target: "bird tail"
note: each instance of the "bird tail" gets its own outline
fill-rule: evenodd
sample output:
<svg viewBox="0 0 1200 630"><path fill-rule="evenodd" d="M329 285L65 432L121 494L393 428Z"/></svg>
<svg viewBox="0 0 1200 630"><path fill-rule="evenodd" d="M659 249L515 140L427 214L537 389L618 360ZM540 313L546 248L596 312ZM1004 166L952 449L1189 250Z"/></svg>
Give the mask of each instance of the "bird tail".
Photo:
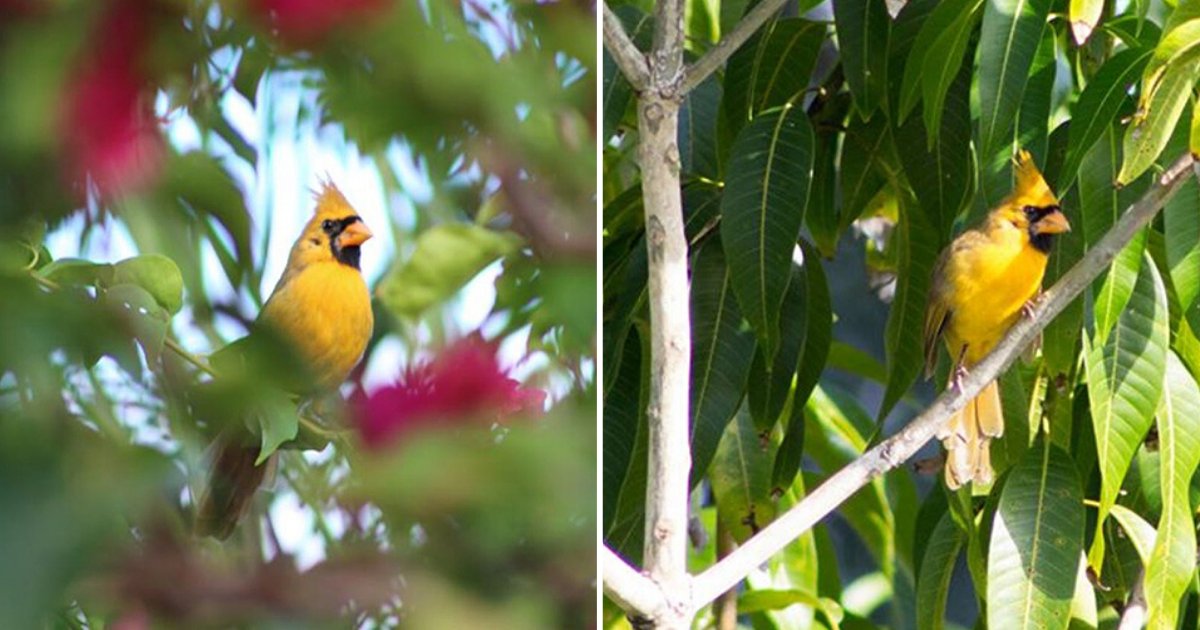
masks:
<svg viewBox="0 0 1200 630"><path fill-rule="evenodd" d="M997 382L993 381L962 409L954 414L945 428L938 434L947 452L945 477L948 488L955 490L970 481L978 485L987 485L993 482L993 471L990 460L990 441L1003 435L1004 424Z"/></svg>
<svg viewBox="0 0 1200 630"><path fill-rule="evenodd" d="M256 491L260 485L270 462L265 462L261 465L255 465L260 453L260 448L242 444L223 434L217 441L213 467L206 490L199 502L195 524L196 533L201 536L211 536L223 541L229 537L247 510Z"/></svg>

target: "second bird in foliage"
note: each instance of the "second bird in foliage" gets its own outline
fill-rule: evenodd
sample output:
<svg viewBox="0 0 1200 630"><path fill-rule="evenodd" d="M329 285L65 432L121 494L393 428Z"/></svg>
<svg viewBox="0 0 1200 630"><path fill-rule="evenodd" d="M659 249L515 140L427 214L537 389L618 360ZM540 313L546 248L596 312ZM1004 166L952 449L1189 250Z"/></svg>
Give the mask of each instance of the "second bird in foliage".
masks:
<svg viewBox="0 0 1200 630"><path fill-rule="evenodd" d="M968 368L983 360L1039 292L1054 235L1071 229L1056 199L1027 151L1019 152L1014 168L1016 182L1014 191L989 213L982 225L961 234L941 253L935 266L924 328L924 342L927 378L931 374L937 358L937 342L942 338L953 362L951 384L956 387ZM945 483L953 490L968 482L985 485L994 480L989 451L990 441L1003 435L1004 425L997 382L993 381L954 415L938 436L947 451Z"/></svg>

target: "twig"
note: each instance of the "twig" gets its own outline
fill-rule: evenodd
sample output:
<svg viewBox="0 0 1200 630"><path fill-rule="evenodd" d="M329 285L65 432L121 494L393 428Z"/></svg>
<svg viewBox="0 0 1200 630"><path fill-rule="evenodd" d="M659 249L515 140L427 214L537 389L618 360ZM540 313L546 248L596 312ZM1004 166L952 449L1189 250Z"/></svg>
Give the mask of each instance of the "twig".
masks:
<svg viewBox="0 0 1200 630"><path fill-rule="evenodd" d="M1144 569L1139 571L1125 608L1121 615L1117 630L1139 630L1145 627L1147 619L1147 603L1144 588Z"/></svg>
<svg viewBox="0 0 1200 630"><path fill-rule="evenodd" d="M630 84L639 92L645 90L649 83L650 72L646 57L637 48L624 30L619 19L606 3L602 3L603 9L603 33L605 46Z"/></svg>
<svg viewBox="0 0 1200 630"><path fill-rule="evenodd" d="M763 0L744 16L740 22L698 60L686 69L681 87L681 94L686 94L696 87L728 60L731 55L772 16L784 6L786 0Z"/></svg>
<svg viewBox="0 0 1200 630"><path fill-rule="evenodd" d="M930 440L951 415L980 392L985 385L997 378L1040 331L1104 270L1138 230L1147 225L1192 170L1193 157L1186 155L1177 160L1121 218L1054 286L1047 290L1034 309L1033 317L1019 320L985 359L975 366L958 391L950 390L938 397L933 404L897 434L881 443L834 474L793 507L726 557L695 578L693 584L693 607L705 605L733 586L752 570L817 523L870 481L908 459Z"/></svg>

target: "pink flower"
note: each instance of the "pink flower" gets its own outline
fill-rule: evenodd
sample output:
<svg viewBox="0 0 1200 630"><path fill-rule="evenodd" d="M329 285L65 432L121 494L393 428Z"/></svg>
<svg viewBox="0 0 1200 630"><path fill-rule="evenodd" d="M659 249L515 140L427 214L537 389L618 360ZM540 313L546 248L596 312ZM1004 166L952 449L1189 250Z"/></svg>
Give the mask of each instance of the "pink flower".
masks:
<svg viewBox="0 0 1200 630"><path fill-rule="evenodd" d="M352 400L353 414L364 443L368 449L376 450L392 446L413 431L454 425L466 420L496 421L515 415L537 414L542 411L546 395L544 391L522 387L499 366L495 345L484 341L476 334L454 343L431 361L409 368L396 383L368 395L358 392Z"/></svg>
<svg viewBox="0 0 1200 630"><path fill-rule="evenodd" d="M319 43L333 31L352 23L361 21L385 8L390 0L252 0L249 6L260 22L268 24L281 41L293 47L309 47Z"/></svg>
<svg viewBox="0 0 1200 630"><path fill-rule="evenodd" d="M153 114L151 83L145 69L145 58L151 36L149 4L141 0L111 0L82 52L79 65L67 83L61 133L65 147L69 179L80 181L89 173L103 193L114 193L144 186L157 175L164 152Z"/></svg>

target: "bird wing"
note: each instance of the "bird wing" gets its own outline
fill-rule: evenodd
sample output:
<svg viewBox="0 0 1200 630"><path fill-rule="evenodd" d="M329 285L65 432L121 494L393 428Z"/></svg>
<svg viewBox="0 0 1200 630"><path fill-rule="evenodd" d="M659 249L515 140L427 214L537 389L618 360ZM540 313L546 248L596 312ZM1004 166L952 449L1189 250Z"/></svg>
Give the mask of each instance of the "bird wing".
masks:
<svg viewBox="0 0 1200 630"><path fill-rule="evenodd" d="M934 265L925 318L923 333L925 364L925 378L930 378L936 366L938 342L945 330L953 314L953 294L956 289L953 274L949 271L953 260L957 260L966 252L986 242L986 237L982 232L973 229L963 233L942 251Z"/></svg>

